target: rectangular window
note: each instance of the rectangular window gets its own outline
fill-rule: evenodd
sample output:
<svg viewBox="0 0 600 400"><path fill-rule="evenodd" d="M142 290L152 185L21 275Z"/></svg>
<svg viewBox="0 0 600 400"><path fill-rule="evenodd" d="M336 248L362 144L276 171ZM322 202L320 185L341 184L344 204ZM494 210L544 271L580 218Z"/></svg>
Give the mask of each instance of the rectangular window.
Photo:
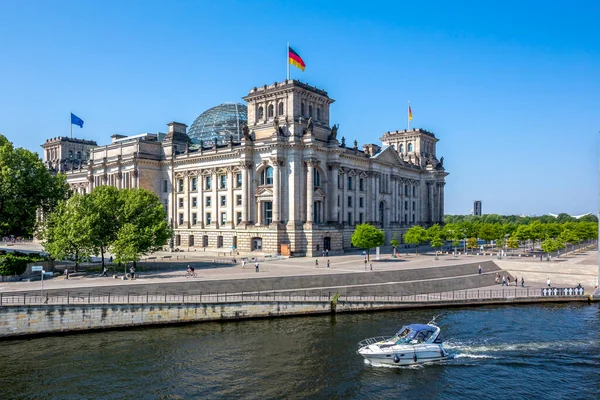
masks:
<svg viewBox="0 0 600 400"><path fill-rule="evenodd" d="M416 209L416 204L413 200L412 205L412 210L415 211Z"/></svg>
<svg viewBox="0 0 600 400"><path fill-rule="evenodd" d="M242 204L242 195L237 195L236 198L236 204L237 206L241 206Z"/></svg>
<svg viewBox="0 0 600 400"><path fill-rule="evenodd" d="M338 196L337 199L337 205L339 208L340 204L340 196Z"/></svg>
<svg viewBox="0 0 600 400"><path fill-rule="evenodd" d="M352 190L352 178L353 177L349 176L347 178L347 188L348 190Z"/></svg>
<svg viewBox="0 0 600 400"><path fill-rule="evenodd" d="M272 223L272 202L263 202L263 206L264 224L268 225Z"/></svg>
<svg viewBox="0 0 600 400"><path fill-rule="evenodd" d="M168 182L167 180L163 180L163 191L165 194L168 190Z"/></svg>
<svg viewBox="0 0 600 400"><path fill-rule="evenodd" d="M349 196L347 199L347 203L348 207L352 207L352 197Z"/></svg>
<svg viewBox="0 0 600 400"><path fill-rule="evenodd" d="M225 224L227 221L226 213L224 212L222 213L221 214L221 224Z"/></svg>
<svg viewBox="0 0 600 400"><path fill-rule="evenodd" d="M408 216L406 213L404 216L404 223L407 224L408 222Z"/></svg>
<svg viewBox="0 0 600 400"><path fill-rule="evenodd" d="M364 206L364 199L365 198L361 197L359 199L359 207L363 208Z"/></svg>
<svg viewBox="0 0 600 400"><path fill-rule="evenodd" d="M412 223L415 224L415 216L413 213L412 218Z"/></svg>
<svg viewBox="0 0 600 400"><path fill-rule="evenodd" d="M205 177L205 188L206 190L210 190L211 188L212 180L211 182L211 178L212 177L209 176Z"/></svg>
<svg viewBox="0 0 600 400"><path fill-rule="evenodd" d="M198 178L194 177L192 179L192 186L191 184L192 188L192 191L197 191L197 179Z"/></svg>
<svg viewBox="0 0 600 400"><path fill-rule="evenodd" d="M363 213L359 213L359 223L362 224L363 222Z"/></svg>
<svg viewBox="0 0 600 400"><path fill-rule="evenodd" d="M352 225L352 213L349 212L348 215L348 224L351 225Z"/></svg>
<svg viewBox="0 0 600 400"><path fill-rule="evenodd" d="M220 202L221 206L226 206L226 196L221 196L221 200Z"/></svg>
<svg viewBox="0 0 600 400"><path fill-rule="evenodd" d="M206 213L206 223L207 225L211 224L211 213L209 212L210 213Z"/></svg>
<svg viewBox="0 0 600 400"><path fill-rule="evenodd" d="M220 187L221 189L225 189L227 186L227 179L226 175L221 175L220 178Z"/></svg>
<svg viewBox="0 0 600 400"><path fill-rule="evenodd" d="M207 207L210 207L211 205L211 197L209 196L207 197L206 198L206 203L205 203Z"/></svg>
<svg viewBox="0 0 600 400"><path fill-rule="evenodd" d="M416 188L414 185L412 188L412 193L413 197L416 196Z"/></svg>
<svg viewBox="0 0 600 400"><path fill-rule="evenodd" d="M338 189L342 189L342 176L340 175L338 175Z"/></svg>
<svg viewBox="0 0 600 400"><path fill-rule="evenodd" d="M242 186L242 175L241 173L237 173L236 176L236 188L241 188Z"/></svg>
<svg viewBox="0 0 600 400"><path fill-rule="evenodd" d="M241 212L237 212L236 217L237 224L240 224L242 221L242 214Z"/></svg>
<svg viewBox="0 0 600 400"><path fill-rule="evenodd" d="M197 207L197 197L192 197L192 207L195 208Z"/></svg>
<svg viewBox="0 0 600 400"><path fill-rule="evenodd" d="M408 210L408 203L406 200L404 204L404 209L407 210Z"/></svg>
<svg viewBox="0 0 600 400"><path fill-rule="evenodd" d="M184 200L183 198L179 198L178 200L179 208L183 208Z"/></svg>
<svg viewBox="0 0 600 400"><path fill-rule="evenodd" d="M178 191L181 192L184 190L184 184L183 179L179 179L178 182Z"/></svg>
<svg viewBox="0 0 600 400"><path fill-rule="evenodd" d="M362 178L360 178L359 183L359 189L360 191L364 191L364 179Z"/></svg>
<svg viewBox="0 0 600 400"><path fill-rule="evenodd" d="M405 187L405 196L409 196L409 192L408 185L405 184L404 189Z"/></svg>
<svg viewBox="0 0 600 400"><path fill-rule="evenodd" d="M179 213L179 225L182 225L184 221L184 215L183 213Z"/></svg>
<svg viewBox="0 0 600 400"><path fill-rule="evenodd" d="M192 224L195 225L197 224L197 213L192 213Z"/></svg>

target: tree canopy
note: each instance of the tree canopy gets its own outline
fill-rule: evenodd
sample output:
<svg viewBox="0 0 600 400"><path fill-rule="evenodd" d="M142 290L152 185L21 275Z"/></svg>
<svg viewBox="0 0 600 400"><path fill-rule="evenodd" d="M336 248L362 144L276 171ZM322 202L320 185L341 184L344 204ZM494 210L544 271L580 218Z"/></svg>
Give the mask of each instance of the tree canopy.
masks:
<svg viewBox="0 0 600 400"><path fill-rule="evenodd" d="M74 258L76 262L100 251L102 255L107 248L114 253L116 262L136 262L140 256L157 250L166 243L172 233L166 219L166 213L158 197L153 193L143 189L126 189L120 190L106 186L100 186L87 195L76 194L67 200L60 203L56 211L50 214L46 221L43 232L43 245L54 259Z"/></svg>
<svg viewBox="0 0 600 400"><path fill-rule="evenodd" d="M380 246L384 244L385 236L383 231L369 224L364 223L356 226L355 230L351 238L351 242L353 246L367 250L367 259L369 259L370 250L371 248Z"/></svg>
<svg viewBox="0 0 600 400"><path fill-rule="evenodd" d="M36 225L36 215L38 208L46 214L52 211L60 200L64 200L68 193L68 185L63 174L54 175L45 167L38 154L22 148L15 148L4 135L0 135L0 235L32 236Z"/></svg>

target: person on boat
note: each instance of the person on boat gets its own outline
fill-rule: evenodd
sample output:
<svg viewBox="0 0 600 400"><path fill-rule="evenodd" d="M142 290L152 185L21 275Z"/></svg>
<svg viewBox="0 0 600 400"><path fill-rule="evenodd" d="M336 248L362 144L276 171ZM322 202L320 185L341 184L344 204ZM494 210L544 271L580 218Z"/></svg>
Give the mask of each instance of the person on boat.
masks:
<svg viewBox="0 0 600 400"><path fill-rule="evenodd" d="M521 280L521 287L524 287L524 277L522 277Z"/></svg>
<svg viewBox="0 0 600 400"><path fill-rule="evenodd" d="M505 286L506 284L506 276L502 276L502 286Z"/></svg>

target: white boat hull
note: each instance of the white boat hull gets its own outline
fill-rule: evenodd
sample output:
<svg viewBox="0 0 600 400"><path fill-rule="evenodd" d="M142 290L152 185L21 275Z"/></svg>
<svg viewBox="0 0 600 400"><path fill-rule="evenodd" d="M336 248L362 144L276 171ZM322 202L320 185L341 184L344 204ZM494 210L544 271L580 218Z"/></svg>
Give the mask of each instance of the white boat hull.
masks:
<svg viewBox="0 0 600 400"><path fill-rule="evenodd" d="M412 365L445 360L449 358L448 354L441 346L435 345L430 345L426 346L401 346L404 348L385 349L389 351L374 351L368 347L359 349L358 353L372 364L400 365L398 366Z"/></svg>

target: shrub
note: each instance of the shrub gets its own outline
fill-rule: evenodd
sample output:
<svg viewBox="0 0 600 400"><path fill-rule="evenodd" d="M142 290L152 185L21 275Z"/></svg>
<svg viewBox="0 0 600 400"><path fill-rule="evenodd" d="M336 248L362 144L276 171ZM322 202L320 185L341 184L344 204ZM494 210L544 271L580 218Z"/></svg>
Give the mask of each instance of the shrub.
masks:
<svg viewBox="0 0 600 400"><path fill-rule="evenodd" d="M24 273L26 269L28 263L43 261L46 261L46 258L37 253L27 254L19 252L13 253L8 253L4 255L0 255L0 275L20 275Z"/></svg>

